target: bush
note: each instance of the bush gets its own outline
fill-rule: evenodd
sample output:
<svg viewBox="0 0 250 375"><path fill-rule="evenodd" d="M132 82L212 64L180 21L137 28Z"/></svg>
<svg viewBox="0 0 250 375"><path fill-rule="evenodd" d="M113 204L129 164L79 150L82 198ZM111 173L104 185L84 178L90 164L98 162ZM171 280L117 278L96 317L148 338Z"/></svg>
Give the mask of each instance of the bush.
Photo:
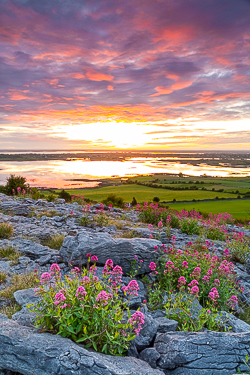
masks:
<svg viewBox="0 0 250 375"><path fill-rule="evenodd" d="M56 196L52 193L50 193L46 198L48 202L53 202L55 200ZM66 200L65 197L64 199Z"/></svg>
<svg viewBox="0 0 250 375"><path fill-rule="evenodd" d="M159 203L160 202L160 198L158 197L154 197L153 200L153 202Z"/></svg>
<svg viewBox="0 0 250 375"><path fill-rule="evenodd" d="M108 206L111 205L117 207L123 208L124 206L124 200L123 198L116 195L112 193L108 195L107 198L102 201L102 203Z"/></svg>
<svg viewBox="0 0 250 375"><path fill-rule="evenodd" d="M0 259L2 258L6 258L8 260L12 261L12 265L14 265L16 264L18 259L21 255L18 250L12 247L2 247L4 248L0 248Z"/></svg>
<svg viewBox="0 0 250 375"><path fill-rule="evenodd" d="M86 213L80 218L79 219L79 225L87 227L85 226L88 226L91 222L91 221L90 217L88 213Z"/></svg>
<svg viewBox="0 0 250 375"><path fill-rule="evenodd" d="M195 234L197 235L201 233L201 228L198 224L197 220L193 219L189 220L187 219L183 219L181 223L181 231L184 233L191 235Z"/></svg>
<svg viewBox="0 0 250 375"><path fill-rule="evenodd" d="M137 201L135 197L133 197L131 204L132 206L136 206L137 205Z"/></svg>
<svg viewBox="0 0 250 375"><path fill-rule="evenodd" d="M101 281L94 275L96 268L94 263L89 270L85 269L82 274L77 267L72 270L71 277L65 276L65 280L61 279L60 267L54 263L50 268L50 272L42 273L40 281L41 285L38 292L40 296L41 300L37 305L29 308L37 313L36 326L60 334L64 337L67 337L78 343L83 343L86 348L90 347L98 351L106 354L121 355L127 351L129 346L129 342L136 337L139 332L144 321L144 316L140 311L136 311L132 316L127 306L127 303L119 297L119 293L121 281L122 271L121 267L117 266L113 268L113 263L110 258L105 265L103 276L105 280ZM123 288L124 292L130 295L138 295L137 291L139 288L136 281L132 280L127 287ZM90 259L94 262L99 260L94 256Z"/></svg>
<svg viewBox="0 0 250 375"><path fill-rule="evenodd" d="M27 191L29 189L29 185L27 182L25 177L20 176L16 176L13 174L14 175L9 175L11 176L7 178L7 182L5 186L5 191L7 195L12 195L17 194L24 190L25 191Z"/></svg>
<svg viewBox="0 0 250 375"><path fill-rule="evenodd" d="M8 223L0 223L0 239L9 239L13 234L13 230L14 232L13 226Z"/></svg>
<svg viewBox="0 0 250 375"><path fill-rule="evenodd" d="M228 248L231 259L235 261L240 263L245 264L250 256L250 241L248 237L246 237L242 232L237 234L235 233L231 242L229 243L228 244Z"/></svg>
<svg viewBox="0 0 250 375"><path fill-rule="evenodd" d="M60 197L58 198L65 199L66 202L70 202L71 200L71 195L63 189L58 195Z"/></svg>

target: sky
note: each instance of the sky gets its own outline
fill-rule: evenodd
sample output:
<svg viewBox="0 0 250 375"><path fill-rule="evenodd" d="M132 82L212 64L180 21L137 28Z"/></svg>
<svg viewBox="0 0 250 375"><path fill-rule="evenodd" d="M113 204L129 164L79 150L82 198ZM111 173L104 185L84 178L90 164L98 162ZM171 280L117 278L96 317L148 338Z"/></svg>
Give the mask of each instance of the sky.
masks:
<svg viewBox="0 0 250 375"><path fill-rule="evenodd" d="M250 150L250 0L63 0L0 0L0 149L18 150L59 149L71 150L120 149L160 149L168 151L183 150Z"/></svg>

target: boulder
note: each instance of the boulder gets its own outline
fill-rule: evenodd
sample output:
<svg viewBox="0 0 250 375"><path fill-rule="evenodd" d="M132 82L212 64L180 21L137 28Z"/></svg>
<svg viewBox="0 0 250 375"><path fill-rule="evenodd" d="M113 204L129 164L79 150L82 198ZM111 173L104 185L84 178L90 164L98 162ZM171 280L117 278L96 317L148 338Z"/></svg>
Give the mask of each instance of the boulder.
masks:
<svg viewBox="0 0 250 375"><path fill-rule="evenodd" d="M153 369L144 361L131 357L121 357L106 355L87 350L69 340L58 335L54 335L47 333L39 333L35 329L23 326L11 320L0 317L0 370L18 371L21 374L25 375L29 374L50 375L67 375L71 374L78 375L165 375L161 370Z"/></svg>
<svg viewBox="0 0 250 375"><path fill-rule="evenodd" d="M219 332L208 331L206 332L183 332L176 332L164 333L157 335L154 345L155 350L161 355L157 362L157 367L169 375L230 375L238 372L238 368L242 372L246 371L247 369L243 362L246 356L250 354L250 332L239 333Z"/></svg>
<svg viewBox="0 0 250 375"><path fill-rule="evenodd" d="M131 264L134 260L136 254L139 260L143 259L143 263L140 264L140 268L137 274L142 274L150 271L149 266L150 262L154 261L155 257L155 246L160 246L161 242L156 240L139 238L126 239L122 238L114 238L107 233L95 233L83 231L74 236L67 236L64 240L59 253L66 264L73 261L73 265L86 264L87 260L87 254L90 253L97 256L99 265L104 265L107 259L111 258L113 262L123 268L123 272L128 273L131 268Z"/></svg>
<svg viewBox="0 0 250 375"><path fill-rule="evenodd" d="M25 306L28 304L33 304L38 302L39 297L35 295L35 292L33 288L28 288L30 289L19 290L15 292L13 294L16 301L20 306Z"/></svg>
<svg viewBox="0 0 250 375"><path fill-rule="evenodd" d="M147 313L145 316L145 322L142 326L142 328L138 336L133 340L137 349L139 352L146 348L150 346L154 339L156 335L158 327L158 322L149 315Z"/></svg>

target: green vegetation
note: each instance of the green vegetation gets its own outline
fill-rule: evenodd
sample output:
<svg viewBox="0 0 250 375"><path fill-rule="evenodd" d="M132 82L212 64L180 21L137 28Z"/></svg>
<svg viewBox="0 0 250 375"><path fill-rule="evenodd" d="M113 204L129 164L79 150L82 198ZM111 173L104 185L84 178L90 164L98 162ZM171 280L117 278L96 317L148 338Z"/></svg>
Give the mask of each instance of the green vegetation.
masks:
<svg viewBox="0 0 250 375"><path fill-rule="evenodd" d="M6 273L2 272L0 272L0 284L5 282L7 278L7 277Z"/></svg>
<svg viewBox="0 0 250 375"><path fill-rule="evenodd" d="M0 313L6 315L10 320L12 317L12 315L21 310L21 306L15 302L12 301L10 305L1 307L0 309Z"/></svg>
<svg viewBox="0 0 250 375"><path fill-rule="evenodd" d="M11 300L14 302L15 300L13 294L15 291L31 288L37 286L37 282L36 275L33 273L26 273L28 274L20 275L14 275L11 280L11 285L8 287L0 291L0 297L3 297Z"/></svg>
<svg viewBox="0 0 250 375"><path fill-rule="evenodd" d="M203 202L177 203L173 204L169 204L169 207L177 210L181 212L182 209L190 211L190 210L195 209L196 211L208 213L210 212L214 214L215 213L227 212L235 218L240 219L238 218L250 219L250 200L235 200L231 201L221 201Z"/></svg>
<svg viewBox="0 0 250 375"><path fill-rule="evenodd" d="M124 206L124 199L122 197L118 197L116 194L112 193L108 195L108 197L101 202L108 206L111 205L115 207L118 207L123 208Z"/></svg>
<svg viewBox="0 0 250 375"><path fill-rule="evenodd" d="M4 188L6 194L8 195L12 195L20 193L21 191L25 191L25 192L29 189L29 185L28 185L25 177L20 176L16 176L13 174L14 175L9 175L11 176L7 178L7 182Z"/></svg>
<svg viewBox="0 0 250 375"><path fill-rule="evenodd" d="M61 234L57 234L55 235L49 239L45 241L43 241L43 245L46 246L47 246L53 249L60 250L61 247L63 243L65 236Z"/></svg>
<svg viewBox="0 0 250 375"><path fill-rule="evenodd" d="M9 239L13 234L13 230L14 232L13 226L8 223L0 223L0 239Z"/></svg>
<svg viewBox="0 0 250 375"><path fill-rule="evenodd" d="M175 191L167 190L160 188L156 189L152 187L137 185L124 185L104 187L98 188L78 189L74 190L74 193L77 194L83 193L85 197L98 202L102 201L111 194L117 194L119 190L119 195L123 198L125 202L132 202L134 196L139 204L145 201L152 201L156 194L156 192L161 202L165 201L169 202L174 200L173 199L184 201L190 201L194 199L198 200L209 199L215 199L217 195L220 198L236 198L236 196L229 193L222 193L210 191L204 191L200 190L194 191ZM72 194L72 190L67 190L71 191Z"/></svg>
<svg viewBox="0 0 250 375"><path fill-rule="evenodd" d="M0 259L2 258L6 258L7 260L12 261L12 265L16 265L18 263L18 259L21 255L18 250L14 248L9 246L9 247L0 248Z"/></svg>

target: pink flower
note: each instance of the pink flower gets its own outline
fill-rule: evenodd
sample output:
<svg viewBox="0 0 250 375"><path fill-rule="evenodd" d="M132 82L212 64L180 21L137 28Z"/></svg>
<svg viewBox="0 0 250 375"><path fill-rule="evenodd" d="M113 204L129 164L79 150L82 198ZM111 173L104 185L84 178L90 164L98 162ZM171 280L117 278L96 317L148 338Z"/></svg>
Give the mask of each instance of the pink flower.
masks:
<svg viewBox="0 0 250 375"><path fill-rule="evenodd" d="M98 261L98 257L94 255L94 256L91 257L92 262L97 262Z"/></svg>
<svg viewBox="0 0 250 375"><path fill-rule="evenodd" d="M79 295L82 296L86 296L87 294L87 293L84 287L81 286L77 288L75 296L80 298L78 299L80 300L85 298L83 297L79 297Z"/></svg>
<svg viewBox="0 0 250 375"><path fill-rule="evenodd" d="M58 264L54 263L50 266L50 271L53 272L57 273L60 272L60 268Z"/></svg>
<svg viewBox="0 0 250 375"><path fill-rule="evenodd" d="M103 306L107 305L108 302L106 302L114 296L110 293L106 293L105 291L102 291L97 295L96 300L97 302L101 302L102 307Z"/></svg>
<svg viewBox="0 0 250 375"><path fill-rule="evenodd" d="M220 286L220 280L219 279L215 279L214 281L214 285L219 286Z"/></svg>
<svg viewBox="0 0 250 375"><path fill-rule="evenodd" d="M89 253L85 255L88 257L91 257L91 254Z"/></svg>
<svg viewBox="0 0 250 375"><path fill-rule="evenodd" d="M129 320L129 322L134 328L134 330L137 336L138 336L140 331L142 328L142 324L146 323L145 322L145 317L143 313L139 311L136 311L131 317Z"/></svg>
<svg viewBox="0 0 250 375"><path fill-rule="evenodd" d="M186 280L184 276L182 276L178 279L178 283L177 287L179 288L185 285L186 284Z"/></svg>
<svg viewBox="0 0 250 375"><path fill-rule="evenodd" d="M195 279L193 280L188 284L190 287L195 285L199 285L199 282Z"/></svg>
<svg viewBox="0 0 250 375"><path fill-rule="evenodd" d="M89 277L88 276L84 276L81 281L81 282L85 284L89 284L91 282Z"/></svg>
<svg viewBox="0 0 250 375"><path fill-rule="evenodd" d="M47 284L51 279L51 274L47 272L46 272L42 274L40 279L40 283L43 284Z"/></svg>
<svg viewBox="0 0 250 375"><path fill-rule="evenodd" d="M80 269L78 267L74 267L76 268L73 268L71 272L76 273L80 273Z"/></svg>
<svg viewBox="0 0 250 375"><path fill-rule="evenodd" d="M112 270L113 266L113 262L112 259L108 259L105 263L105 266L103 267L107 268L111 268Z"/></svg>
<svg viewBox="0 0 250 375"><path fill-rule="evenodd" d="M155 271L156 267L156 264L153 262L151 262L149 266L149 268L152 270L150 271Z"/></svg>
<svg viewBox="0 0 250 375"><path fill-rule="evenodd" d="M153 238L152 234L150 234L149 237L150 239Z"/></svg>
<svg viewBox="0 0 250 375"><path fill-rule="evenodd" d="M183 261L182 266L183 267L188 268L188 262L187 261Z"/></svg>
<svg viewBox="0 0 250 375"><path fill-rule="evenodd" d="M71 211L70 214L73 215L74 215L74 211Z"/></svg>
<svg viewBox="0 0 250 375"><path fill-rule="evenodd" d="M198 285L197 287L196 285L192 287L190 293L194 295L198 295L199 291Z"/></svg>
<svg viewBox="0 0 250 375"><path fill-rule="evenodd" d="M218 297L219 299L219 294L216 288L214 288L216 287L212 288L208 295L208 296L213 302L217 302Z"/></svg>
<svg viewBox="0 0 250 375"><path fill-rule="evenodd" d="M126 287L122 287L122 290L126 293L127 293L132 296L132 295L137 296L138 296L138 295L137 291L139 290L139 286L136 280L131 280L127 286Z"/></svg>
<svg viewBox="0 0 250 375"><path fill-rule="evenodd" d="M161 220L158 224L158 227L159 229L163 227L163 224Z"/></svg>
<svg viewBox="0 0 250 375"><path fill-rule="evenodd" d="M62 292L61 291L55 295L55 300L54 305L58 305L59 304L65 300L66 300L66 298Z"/></svg>

